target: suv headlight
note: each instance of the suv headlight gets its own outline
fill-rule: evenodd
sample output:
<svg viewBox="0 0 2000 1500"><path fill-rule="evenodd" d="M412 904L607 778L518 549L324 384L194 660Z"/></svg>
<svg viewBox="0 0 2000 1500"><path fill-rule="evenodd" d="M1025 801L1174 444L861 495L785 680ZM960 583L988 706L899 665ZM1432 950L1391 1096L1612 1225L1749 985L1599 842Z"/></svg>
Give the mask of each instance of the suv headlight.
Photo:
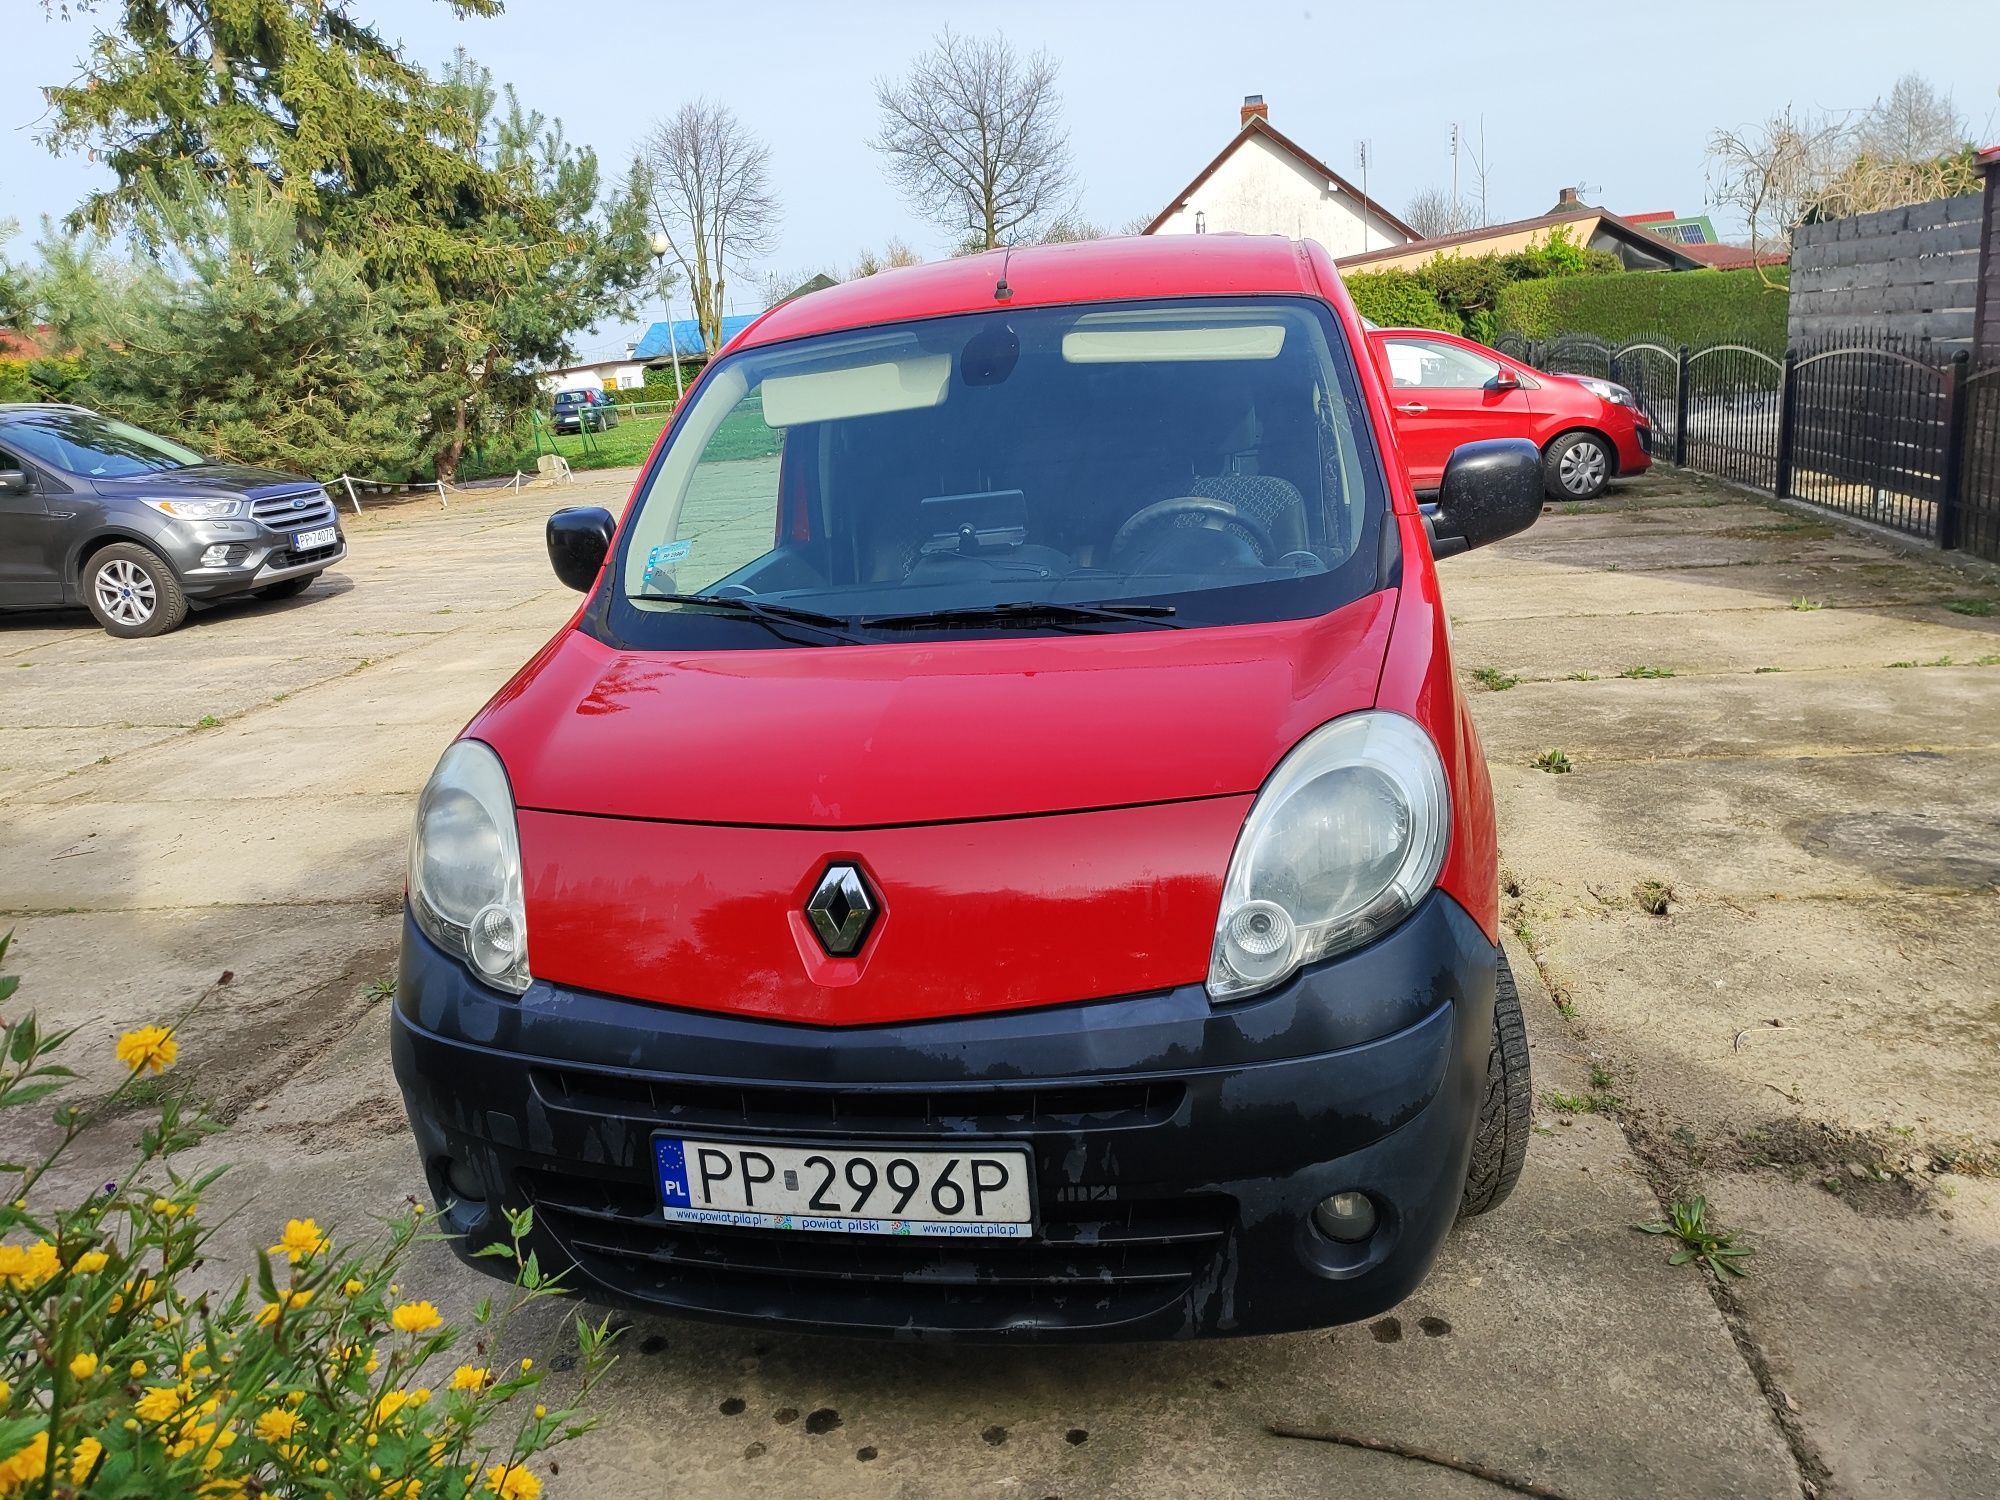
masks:
<svg viewBox="0 0 2000 1500"><path fill-rule="evenodd" d="M192 499L144 498L143 503L161 513L178 520L219 520L235 518L242 513L244 502L239 499Z"/></svg>
<svg viewBox="0 0 2000 1500"><path fill-rule="evenodd" d="M1237 999L1272 988L1302 967L1371 940L1406 915L1434 884L1444 859L1450 823L1450 797L1440 756L1427 733L1407 717L1384 711L1365 711L1336 720L1310 733L1285 757L1259 794L1237 842L1223 890L1207 985L1211 1000Z"/></svg>
<svg viewBox="0 0 2000 1500"><path fill-rule="evenodd" d="M461 960L484 982L517 994L529 986L523 884L515 808L507 775L495 751L477 740L460 740L447 749L421 795L410 847L408 884L410 905L419 927L438 945Z"/></svg>
<svg viewBox="0 0 2000 1500"><path fill-rule="evenodd" d="M1621 385L1593 377L1575 377L1584 386L1602 399L1614 404L1636 409L1638 404L1632 392Z"/></svg>

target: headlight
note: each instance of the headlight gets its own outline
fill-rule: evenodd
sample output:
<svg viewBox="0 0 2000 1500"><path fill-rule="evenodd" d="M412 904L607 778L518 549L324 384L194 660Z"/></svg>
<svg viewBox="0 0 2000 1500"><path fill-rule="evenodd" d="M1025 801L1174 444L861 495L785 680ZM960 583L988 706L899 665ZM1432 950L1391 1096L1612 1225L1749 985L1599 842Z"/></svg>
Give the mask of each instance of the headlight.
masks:
<svg viewBox="0 0 2000 1500"><path fill-rule="evenodd" d="M1612 382L1591 377L1573 377L1599 397L1611 403L1637 409L1636 399L1629 389Z"/></svg>
<svg viewBox="0 0 2000 1500"><path fill-rule="evenodd" d="M1404 917L1431 888L1443 863L1450 823L1450 800L1441 759L1429 736L1406 716L1370 710L1338 719L1307 735L1283 760L1260 793L1239 836L1224 887L1207 986L1212 1000L1236 999L1265 990L1290 977L1299 967L1365 943Z"/></svg>
<svg viewBox="0 0 2000 1500"><path fill-rule="evenodd" d="M143 503L161 513L179 520L218 520L235 518L242 513L244 502L239 499L182 499L144 498Z"/></svg>
<svg viewBox="0 0 2000 1500"><path fill-rule="evenodd" d="M460 740L446 751L421 796L411 842L408 879L410 906L418 925L434 942L467 964L485 983L519 994L530 984L517 824L508 778L496 753L480 741Z"/></svg>

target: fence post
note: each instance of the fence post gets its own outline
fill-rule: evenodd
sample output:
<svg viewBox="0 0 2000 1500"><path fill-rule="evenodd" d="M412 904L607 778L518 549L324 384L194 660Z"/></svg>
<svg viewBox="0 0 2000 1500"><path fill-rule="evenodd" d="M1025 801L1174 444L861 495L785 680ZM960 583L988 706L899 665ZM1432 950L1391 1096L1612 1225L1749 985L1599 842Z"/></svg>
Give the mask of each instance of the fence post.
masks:
<svg viewBox="0 0 2000 1500"><path fill-rule="evenodd" d="M1678 346L1676 398L1676 415L1673 462L1677 468L1687 467L1687 427L1690 391L1690 348L1685 342Z"/></svg>
<svg viewBox="0 0 2000 1500"><path fill-rule="evenodd" d="M1943 550L1955 550L1960 546L1967 418L1964 394L1970 360L1969 351L1962 349L1955 352L1943 376L1945 443L1938 517L1938 546Z"/></svg>
<svg viewBox="0 0 2000 1500"><path fill-rule="evenodd" d="M1781 498L1788 496L1792 487L1793 445L1798 355L1796 348L1788 348L1784 358L1781 380L1773 494Z"/></svg>

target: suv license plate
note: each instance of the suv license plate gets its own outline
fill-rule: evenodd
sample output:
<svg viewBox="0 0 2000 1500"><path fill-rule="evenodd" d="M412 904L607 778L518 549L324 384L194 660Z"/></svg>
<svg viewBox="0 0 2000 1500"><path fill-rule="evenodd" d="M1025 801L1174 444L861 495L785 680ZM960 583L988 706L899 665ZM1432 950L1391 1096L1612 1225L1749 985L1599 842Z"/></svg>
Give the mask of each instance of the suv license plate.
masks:
<svg viewBox="0 0 2000 1500"><path fill-rule="evenodd" d="M1033 1234L1029 1150L1005 1146L950 1150L842 1147L739 1142L655 1136L654 1152L664 1217L670 1221L733 1226L915 1236L1027 1238Z"/></svg>
<svg viewBox="0 0 2000 1500"><path fill-rule="evenodd" d="M292 551L306 551L332 545L339 539L337 527L330 526L312 530L295 533L292 540Z"/></svg>

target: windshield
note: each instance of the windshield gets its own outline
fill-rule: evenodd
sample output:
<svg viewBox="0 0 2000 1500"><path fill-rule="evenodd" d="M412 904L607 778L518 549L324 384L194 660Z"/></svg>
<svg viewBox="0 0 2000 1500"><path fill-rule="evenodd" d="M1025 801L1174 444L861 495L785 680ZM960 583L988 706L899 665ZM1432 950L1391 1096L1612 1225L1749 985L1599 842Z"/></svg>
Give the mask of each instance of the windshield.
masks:
<svg viewBox="0 0 2000 1500"><path fill-rule="evenodd" d="M93 413L65 410L40 410L16 415L6 422L5 431L9 444L46 464L69 473L98 478L117 478L205 464L203 455L120 421Z"/></svg>
<svg viewBox="0 0 2000 1500"><path fill-rule="evenodd" d="M1160 628L1306 617L1374 591L1384 491L1346 348L1326 308L1310 299L1269 299L1045 307L982 313L832 334L746 351L717 364L643 483L615 565L609 623L615 636L638 644L793 645L811 631L745 601L821 616L844 627L828 644L924 629L990 631ZM700 595L737 602L709 608Z"/></svg>

